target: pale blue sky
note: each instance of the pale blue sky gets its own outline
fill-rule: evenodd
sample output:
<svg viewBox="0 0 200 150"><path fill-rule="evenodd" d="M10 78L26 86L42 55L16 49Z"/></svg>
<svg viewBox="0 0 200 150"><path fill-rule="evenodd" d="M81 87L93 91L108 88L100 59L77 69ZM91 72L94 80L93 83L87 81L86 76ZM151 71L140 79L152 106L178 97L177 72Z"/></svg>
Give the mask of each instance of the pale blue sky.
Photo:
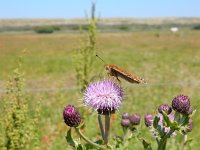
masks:
<svg viewBox="0 0 200 150"><path fill-rule="evenodd" d="M145 17L200 17L200 0L92 0L96 2L96 15L102 18L117 17L132 17L136 18ZM90 12L91 0L0 0L0 18L85 18L85 11Z"/></svg>

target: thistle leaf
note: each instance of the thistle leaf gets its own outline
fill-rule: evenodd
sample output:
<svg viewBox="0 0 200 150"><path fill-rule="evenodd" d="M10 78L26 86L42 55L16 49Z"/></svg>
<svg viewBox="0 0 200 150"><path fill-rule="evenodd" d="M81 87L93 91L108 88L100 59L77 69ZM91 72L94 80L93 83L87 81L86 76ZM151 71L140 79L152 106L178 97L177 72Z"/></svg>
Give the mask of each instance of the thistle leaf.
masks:
<svg viewBox="0 0 200 150"><path fill-rule="evenodd" d="M153 126L156 130L158 126L158 122L160 121L160 118L157 116L156 115L153 121Z"/></svg>
<svg viewBox="0 0 200 150"><path fill-rule="evenodd" d="M148 150L152 150L151 145L151 144L146 141L147 140L142 139L142 142L144 149Z"/></svg>
<svg viewBox="0 0 200 150"><path fill-rule="evenodd" d="M163 118L166 123L167 128L168 127L172 126L172 123L168 115L164 112L162 114Z"/></svg>
<svg viewBox="0 0 200 150"><path fill-rule="evenodd" d="M78 145L78 141L77 143L73 138L71 134L71 128L70 128L67 133L66 138L67 143L71 146L75 148L77 148L79 144Z"/></svg>

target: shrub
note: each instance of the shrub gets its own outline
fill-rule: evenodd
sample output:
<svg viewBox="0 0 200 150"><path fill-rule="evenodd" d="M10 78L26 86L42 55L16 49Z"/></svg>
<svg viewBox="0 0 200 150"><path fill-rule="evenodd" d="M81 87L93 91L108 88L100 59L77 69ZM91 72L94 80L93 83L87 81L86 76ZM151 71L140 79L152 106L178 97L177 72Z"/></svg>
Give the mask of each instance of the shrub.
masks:
<svg viewBox="0 0 200 150"><path fill-rule="evenodd" d="M93 2L92 7L92 12L90 20L89 18L89 22L88 26L84 25L85 26L81 26L83 30L86 30L87 28L87 34L84 38L84 41L80 44L82 44L81 47L76 50L75 55L75 67L76 71L77 85L83 90L87 85L91 79L90 72L91 74L93 65L93 61L95 57L96 51L96 32L97 34L96 27L95 9L95 5Z"/></svg>
<svg viewBox="0 0 200 150"><path fill-rule="evenodd" d="M197 25L193 27L193 30L200 30L200 25Z"/></svg>
<svg viewBox="0 0 200 150"><path fill-rule="evenodd" d="M14 71L13 75L8 82L5 96L3 98L3 105L4 109L0 117L1 117L1 121L0 125L3 130L2 132L1 130L1 137L2 137L0 145L0 149L15 150L29 149L32 145L37 146L38 141L38 132L39 134L37 127L39 114L38 109L39 107L35 109L35 113L34 111L35 116L31 116L30 113L29 106L27 102L27 96L25 95L24 88L24 74L21 69L21 63L19 60L18 66Z"/></svg>
<svg viewBox="0 0 200 150"><path fill-rule="evenodd" d="M36 33L43 34L49 34L55 32L53 31L57 31L61 29L60 28L59 26L37 26L39 27L35 27L34 30Z"/></svg>
<svg viewBox="0 0 200 150"><path fill-rule="evenodd" d="M123 24L119 26L120 31L121 30L128 31L129 30L129 26L124 24L123 26Z"/></svg>

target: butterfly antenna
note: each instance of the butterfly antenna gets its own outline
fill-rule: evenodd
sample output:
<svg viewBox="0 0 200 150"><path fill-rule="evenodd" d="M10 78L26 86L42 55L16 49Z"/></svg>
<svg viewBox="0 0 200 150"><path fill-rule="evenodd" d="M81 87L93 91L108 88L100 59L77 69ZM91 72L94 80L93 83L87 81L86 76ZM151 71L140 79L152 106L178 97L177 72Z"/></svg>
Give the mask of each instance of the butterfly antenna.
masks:
<svg viewBox="0 0 200 150"><path fill-rule="evenodd" d="M105 61L96 54L96 58L97 56L101 61L105 63Z"/></svg>

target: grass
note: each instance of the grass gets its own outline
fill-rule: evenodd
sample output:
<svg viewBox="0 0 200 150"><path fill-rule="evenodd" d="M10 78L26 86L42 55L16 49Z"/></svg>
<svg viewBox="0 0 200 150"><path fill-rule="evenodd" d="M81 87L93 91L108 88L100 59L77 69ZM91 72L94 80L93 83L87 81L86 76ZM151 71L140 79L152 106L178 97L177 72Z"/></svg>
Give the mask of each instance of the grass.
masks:
<svg viewBox="0 0 200 150"><path fill-rule="evenodd" d="M181 30L178 34L173 34L168 31L153 30L155 31L150 31L110 33L99 33L97 40L98 54L108 63L115 64L134 72L149 81L147 85L132 85L123 81L121 86L125 87L126 98L113 125L113 131L119 131L120 115L124 112L145 114L146 113L154 113L158 105L162 103L166 103L170 104L172 99L179 94L184 94L190 96L193 107L199 109L200 93L199 95L200 71L200 43L198 39L200 38L200 31ZM30 33L22 34L24 33L7 34L5 33L0 35L0 87L2 89L6 80L8 80L8 76L16 66L17 57L25 48L26 52L24 57L23 68L26 73L27 86L30 103L33 109L40 97L42 99L42 108L40 124L41 138L40 149L66 149L65 136L67 129L62 119L62 112L64 107L68 104L81 105L78 101L82 96L78 90L68 89L68 88L76 86L76 81L73 60L74 50L79 46L80 40L83 36L78 33L57 33L49 35L41 35ZM85 133L92 138L98 137L99 133L96 129L96 119L93 113L89 117L85 118L88 122L86 122L86 129ZM194 128L193 132L189 134L189 138L194 138L191 149L198 149L198 138L200 138L200 130L198 127L200 124L199 113L198 111L194 118ZM102 62L97 59L95 61L95 68L93 74L95 80L101 76L105 76L105 73ZM132 146L136 149L141 149L141 144L133 143ZM141 127L147 137L150 135L142 124Z"/></svg>

